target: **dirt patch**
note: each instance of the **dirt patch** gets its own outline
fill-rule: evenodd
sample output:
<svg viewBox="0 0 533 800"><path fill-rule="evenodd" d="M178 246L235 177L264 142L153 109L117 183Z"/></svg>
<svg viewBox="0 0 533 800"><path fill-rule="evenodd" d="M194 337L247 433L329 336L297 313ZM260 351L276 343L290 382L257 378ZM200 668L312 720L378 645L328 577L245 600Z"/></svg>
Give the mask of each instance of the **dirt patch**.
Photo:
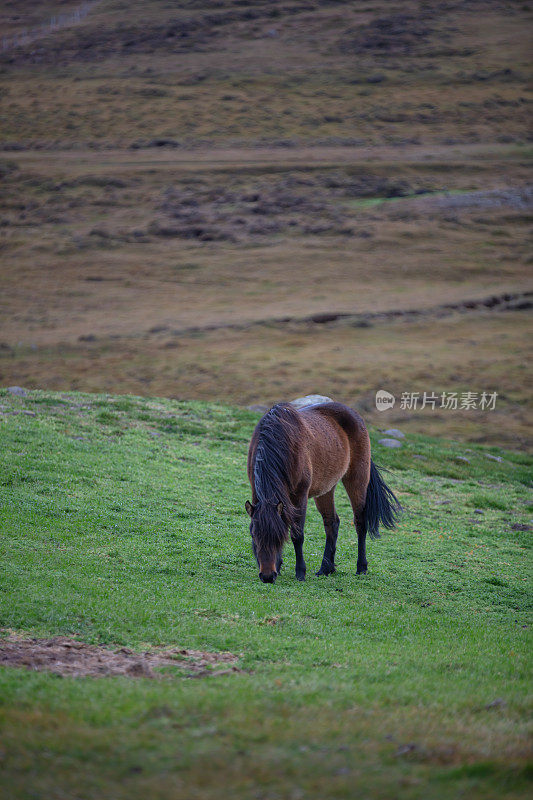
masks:
<svg viewBox="0 0 533 800"><path fill-rule="evenodd" d="M261 237L283 234L342 235L354 236L359 233L350 204L359 199L386 199L411 196L431 190L422 180L391 179L371 174L352 175L349 171L334 170L321 172L289 172L282 174L238 176L231 181L227 175L202 180L195 176L165 189L157 208L158 215L140 235L146 237L173 237L203 241L217 241L246 242ZM121 235L127 240L132 240L132 231ZM96 230L93 235L102 236L102 231Z"/></svg>
<svg viewBox="0 0 533 800"><path fill-rule="evenodd" d="M533 188L527 185L500 189L464 191L447 193L446 187L419 177L395 178L366 173L353 174L351 170L291 171L282 174L261 175L257 173L235 176L186 177L162 191L153 208L155 215L145 229L110 228L100 225L84 236L76 234L74 241L78 249L115 246L120 243L154 241L160 238L176 238L201 242L224 241L245 244L267 241L271 237L304 235L357 236L365 239L374 238L368 227L381 218L382 212L394 219L413 219L415 215L443 218L450 214L466 214L477 210L527 212L533 207ZM72 214L72 198L68 191L59 190L53 197L54 207L42 200L15 210L7 224L19 227L68 219ZM126 195L113 188L113 201L119 204ZM91 205L99 202L87 197L85 203Z"/></svg>
<svg viewBox="0 0 533 800"><path fill-rule="evenodd" d="M134 678L162 678L164 673L156 671L166 667L178 667L185 677L204 677L242 671L235 665L239 657L230 653L216 653L185 649L162 649L137 652L125 647L114 649L89 644L66 637L56 637L45 639L21 639L15 635L0 642L0 667L25 667L30 670L51 672L58 675L79 677L96 676L124 676Z"/></svg>
<svg viewBox="0 0 533 800"><path fill-rule="evenodd" d="M401 209L391 209L392 215L409 213L410 217L417 212L427 214L434 212L465 211L480 209L494 210L501 209L507 209L511 211L531 211L533 207L533 186L528 186L491 190L470 191L459 194L453 194L413 199L409 204L408 212Z"/></svg>
<svg viewBox="0 0 533 800"><path fill-rule="evenodd" d="M347 29L343 34L339 42L339 46L342 52L352 55L363 55L371 53L382 58L389 56L433 55L436 45L429 46L428 41L436 35L435 25L428 23L432 15L428 12L420 13L414 14L399 13L385 16L380 16L364 25L359 25L352 29ZM437 38L439 42L448 36L441 32Z"/></svg>

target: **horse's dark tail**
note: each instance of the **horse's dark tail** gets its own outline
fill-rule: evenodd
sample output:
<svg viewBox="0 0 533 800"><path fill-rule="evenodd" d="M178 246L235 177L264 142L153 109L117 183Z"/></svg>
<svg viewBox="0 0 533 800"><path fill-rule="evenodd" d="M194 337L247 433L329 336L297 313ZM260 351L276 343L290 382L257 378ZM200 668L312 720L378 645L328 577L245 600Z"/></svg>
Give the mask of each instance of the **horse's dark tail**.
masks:
<svg viewBox="0 0 533 800"><path fill-rule="evenodd" d="M368 485L364 513L368 532L372 538L379 538L379 525L380 523L385 527L390 529L395 527L399 514L402 510L401 505L392 491L385 483L377 466L371 460L370 480Z"/></svg>

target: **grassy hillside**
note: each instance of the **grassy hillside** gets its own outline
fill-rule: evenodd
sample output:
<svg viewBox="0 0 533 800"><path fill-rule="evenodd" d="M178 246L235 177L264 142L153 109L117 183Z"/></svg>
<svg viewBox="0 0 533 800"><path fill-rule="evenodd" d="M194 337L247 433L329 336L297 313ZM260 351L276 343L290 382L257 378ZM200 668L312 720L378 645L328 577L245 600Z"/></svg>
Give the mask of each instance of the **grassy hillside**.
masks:
<svg viewBox="0 0 533 800"><path fill-rule="evenodd" d="M12 798L217 798L223 793L239 798L349 798L356 793L369 798L521 798L527 795L527 696L530 667L529 617L531 504L527 486L532 464L525 456L411 434L399 450L381 449L372 430L374 459L391 470L388 480L406 508L398 529L369 546L369 575L356 577L356 539L343 490L337 492L341 523L336 574L324 580L312 576L319 562L324 539L317 512L309 511L305 548L310 578L303 584L293 578L294 555L287 548L285 565L275 586L260 584L250 549L244 502L249 495L245 474L246 445L257 417L248 411L212 403L185 403L156 398L34 391L21 398L0 393L0 522L3 571L0 618L4 638L66 636L88 643L142 651L165 647L231 652L238 656L238 671L191 680L180 668L165 668L162 679L67 677L15 668L0 669L3 788Z"/></svg>
<svg viewBox="0 0 533 800"><path fill-rule="evenodd" d="M0 18L6 37L0 57L0 225L2 256L0 384L59 390L107 391L242 403L271 403L283 395L325 390L373 415L371 397L383 385L394 391L499 391L498 416L390 414L386 423L518 449L529 445L531 420L524 354L529 348L531 298L496 307L463 308L461 317L441 319L436 306L532 291L527 237L531 220L529 51L530 3L499 0L378 2L229 0L183 2L100 0L77 23L38 29L55 14L72 15L80 3L46 1L4 3ZM377 314L391 310L422 312L388 327L377 317L367 325L301 324L301 318L332 313ZM242 328L252 321L265 323L251 332Z"/></svg>
<svg viewBox="0 0 533 800"><path fill-rule="evenodd" d="M171 3L161 0L101 0L79 24L55 29L37 39L11 45L0 55L5 77L9 77L2 140L10 144L56 147L87 145L102 147L140 146L170 138L176 145L205 143L238 144L318 142L384 144L468 142L514 142L527 140L528 24L531 20L530 3L499 0L374 2L370 4L343 0L309 0L289 3L278 0L226 0ZM74 2L34 3L4 3L2 23L12 35L32 26L32 20L46 21L59 10L73 10L81 4Z"/></svg>

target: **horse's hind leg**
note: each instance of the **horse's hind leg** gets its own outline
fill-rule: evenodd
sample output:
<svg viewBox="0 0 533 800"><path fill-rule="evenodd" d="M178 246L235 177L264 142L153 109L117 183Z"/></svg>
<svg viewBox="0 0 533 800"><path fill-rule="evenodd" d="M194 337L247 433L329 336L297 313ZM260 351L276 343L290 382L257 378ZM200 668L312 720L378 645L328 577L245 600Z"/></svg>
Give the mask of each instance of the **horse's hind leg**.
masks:
<svg viewBox="0 0 533 800"><path fill-rule="evenodd" d="M335 510L334 501L334 487L331 491L324 495L315 498L315 502L318 510L322 516L326 535L326 542L321 566L315 575L329 575L335 571L335 560L336 544L340 520Z"/></svg>
<svg viewBox="0 0 533 800"><path fill-rule="evenodd" d="M364 510L355 513L355 522L358 538L358 552L357 569L356 574L364 574L367 572L366 543L367 527Z"/></svg>
<svg viewBox="0 0 533 800"><path fill-rule="evenodd" d="M368 483L368 479L364 462L360 463L357 469L349 471L343 479L343 482L352 506L358 539L358 547L357 574L367 573L366 543L367 527L364 509L366 501L366 495Z"/></svg>

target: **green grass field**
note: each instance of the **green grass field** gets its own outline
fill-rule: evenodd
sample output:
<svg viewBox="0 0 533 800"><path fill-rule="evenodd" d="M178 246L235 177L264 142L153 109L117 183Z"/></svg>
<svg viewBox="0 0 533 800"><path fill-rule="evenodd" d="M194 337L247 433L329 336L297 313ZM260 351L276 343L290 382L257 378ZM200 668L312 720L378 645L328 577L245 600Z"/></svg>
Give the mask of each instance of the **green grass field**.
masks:
<svg viewBox="0 0 533 800"><path fill-rule="evenodd" d="M530 700L531 494L531 395L526 356L531 350L531 43L531 3L487 0L465 2L280 0L98 0L10 0L0 6L0 386L27 386L27 397L0 391L0 794L11 800L325 800L332 797L365 800L486 800L529 797L531 773ZM248 533L246 450L257 416L245 409L316 391L357 407L370 424L400 427L407 435L400 450L383 449L372 428L373 454L405 508L398 529L369 544L369 574L356 577L356 536L343 488L336 497L341 523L335 576L316 578L325 538L314 504L306 524L307 582L296 582L291 547L275 586L260 583ZM187 652L151 676L68 676L23 666L8 654L28 646L33 667L50 637L66 637L81 659L97 651L104 665L126 648L134 660ZM496 411L375 410L377 389L394 392L498 392ZM189 652L211 653L211 663L195 673Z"/></svg>
<svg viewBox="0 0 533 800"><path fill-rule="evenodd" d="M531 561L528 557L533 506L527 489L532 459L513 453L409 434L401 450L383 450L372 430L374 460L391 470L388 481L406 508L398 529L369 544L369 575L356 577L356 537L342 488L336 498L341 520L336 575L316 579L324 539L320 518L314 509L308 514L305 549L309 577L304 584L293 579L294 555L287 547L283 571L274 586L260 583L250 547L244 503L249 496L245 470L247 442L257 418L252 412L221 405L124 396L32 392L20 399L0 390L2 581L0 624L5 638L61 635L114 648L127 646L139 651L168 646L237 653L239 672L191 680L179 669L166 669L159 680L120 677L76 678L12 667L0 669L2 784L5 797L90 800L98 798L352 798L520 798L528 793L528 715Z"/></svg>

